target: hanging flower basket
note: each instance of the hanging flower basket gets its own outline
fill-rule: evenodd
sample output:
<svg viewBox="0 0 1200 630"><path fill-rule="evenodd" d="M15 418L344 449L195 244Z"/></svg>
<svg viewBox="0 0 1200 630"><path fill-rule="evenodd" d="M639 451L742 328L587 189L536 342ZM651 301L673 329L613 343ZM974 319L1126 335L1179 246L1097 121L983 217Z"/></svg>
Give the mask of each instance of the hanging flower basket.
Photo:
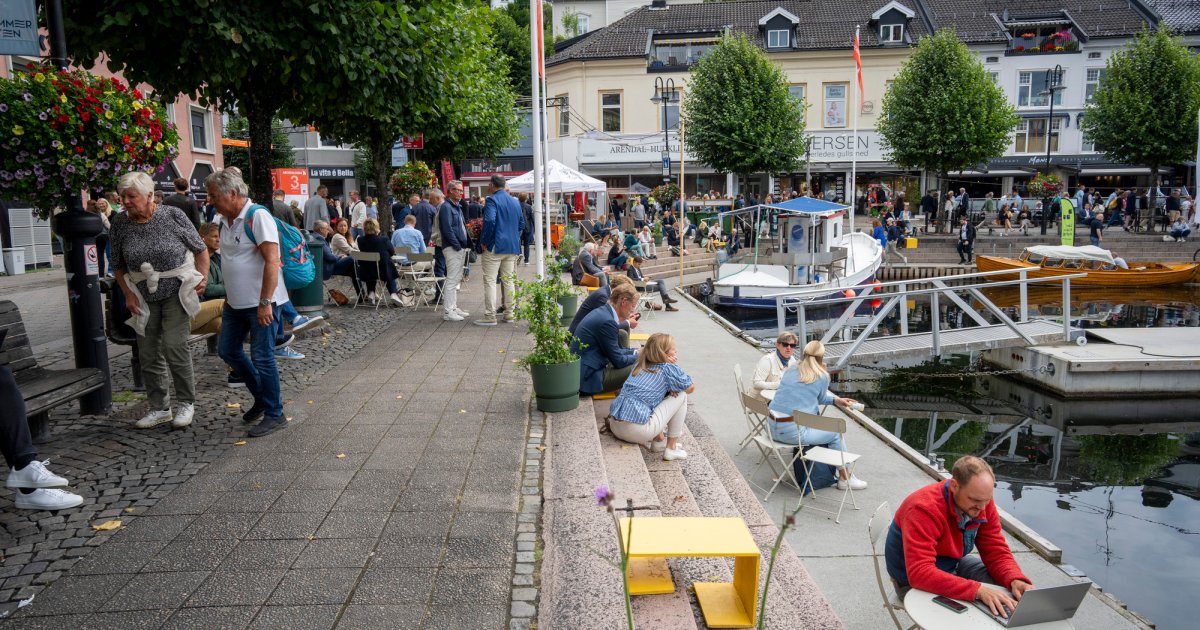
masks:
<svg viewBox="0 0 1200 630"><path fill-rule="evenodd" d="M1061 188L1063 183L1060 177L1054 174L1037 174L1027 185L1027 190L1030 196L1037 198L1045 198L1052 197L1057 194Z"/></svg>
<svg viewBox="0 0 1200 630"><path fill-rule="evenodd" d="M117 79L100 77L82 70L59 70L47 64L30 64L12 78L0 78L0 197L28 201L44 219L56 208L65 206L70 195L86 191L95 194L113 190L119 175L132 171L163 172L177 154L178 135L173 125L165 120L163 106Z"/></svg>
<svg viewBox="0 0 1200 630"><path fill-rule="evenodd" d="M413 161L405 164L394 171L389 182L389 188L397 199L406 200L413 194L421 195L426 188L438 187L438 179L431 169L422 161Z"/></svg>

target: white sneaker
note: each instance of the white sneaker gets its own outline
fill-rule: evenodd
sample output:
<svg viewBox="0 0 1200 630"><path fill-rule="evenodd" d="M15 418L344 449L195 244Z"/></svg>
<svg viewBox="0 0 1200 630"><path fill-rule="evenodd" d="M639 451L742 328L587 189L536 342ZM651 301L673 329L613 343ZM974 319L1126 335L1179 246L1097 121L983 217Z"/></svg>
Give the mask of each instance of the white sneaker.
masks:
<svg viewBox="0 0 1200 630"><path fill-rule="evenodd" d="M455 311L451 311L446 313L443 317L443 321L449 321L453 322L464 321L464 317Z"/></svg>
<svg viewBox="0 0 1200 630"><path fill-rule="evenodd" d="M394 293L389 296L391 301L397 306L402 306L402 301L398 294Z"/></svg>
<svg viewBox="0 0 1200 630"><path fill-rule="evenodd" d="M194 414L194 405L190 403L183 403L177 408L171 422L173 427L178 428L189 426L192 422Z"/></svg>
<svg viewBox="0 0 1200 630"><path fill-rule="evenodd" d="M666 448L666 440L660 441L656 441L652 440L643 444L644 448L652 452L663 452Z"/></svg>
<svg viewBox="0 0 1200 630"><path fill-rule="evenodd" d="M671 449L666 447L663 453L663 461L670 461L686 459L688 456L687 452L681 448Z"/></svg>
<svg viewBox="0 0 1200 630"><path fill-rule="evenodd" d="M470 316L470 313L455 306L454 312L460 316L465 319Z"/></svg>
<svg viewBox="0 0 1200 630"><path fill-rule="evenodd" d="M34 460L21 470L10 469L6 484L10 488L24 488L29 489L63 487L69 483L65 478L55 475L48 470L46 466L50 460L40 461Z"/></svg>
<svg viewBox="0 0 1200 630"><path fill-rule="evenodd" d="M19 509L44 510L58 510L72 508L82 504L83 498L79 495L58 489L43 488L27 494L18 492L14 498L15 507Z"/></svg>
<svg viewBox="0 0 1200 630"><path fill-rule="evenodd" d="M152 428L172 420L172 414L169 408L162 410L156 410L152 411L134 423L135 428L144 429Z"/></svg>
<svg viewBox="0 0 1200 630"><path fill-rule="evenodd" d="M847 489L847 485L852 490L858 491L865 490L868 486L867 482L863 481L852 474L849 480L839 479L837 485L838 489L843 491Z"/></svg>

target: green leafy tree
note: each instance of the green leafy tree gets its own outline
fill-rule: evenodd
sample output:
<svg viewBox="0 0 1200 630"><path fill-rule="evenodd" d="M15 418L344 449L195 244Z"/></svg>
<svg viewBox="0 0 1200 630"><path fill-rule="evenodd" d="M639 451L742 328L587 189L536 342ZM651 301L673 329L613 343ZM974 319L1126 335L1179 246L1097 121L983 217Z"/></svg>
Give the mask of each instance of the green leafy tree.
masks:
<svg viewBox="0 0 1200 630"><path fill-rule="evenodd" d="M272 121L271 134L270 165L272 169L291 167L295 165L295 157L286 132L281 121L277 119ZM250 173L250 160L249 149L245 147L231 146L222 146L224 166L236 166L244 173ZM231 116L224 128L223 135L230 139L249 140L248 122L243 116Z"/></svg>
<svg viewBox="0 0 1200 630"><path fill-rule="evenodd" d="M421 153L422 159L459 159L472 155L493 156L502 149L517 144L519 126L513 107L515 98L504 77L505 60L490 43L492 36L486 14L487 8L464 2L446 2L437 13L423 13L426 38L413 43L412 61L406 71L411 84L408 89L370 95L363 107L313 116L312 120L323 132L361 148L369 156L371 178L378 182L388 182L391 174L391 145L402 135L425 134L425 148ZM390 214L380 213L381 227L385 230L391 229Z"/></svg>
<svg viewBox="0 0 1200 630"><path fill-rule="evenodd" d="M686 146L703 163L721 172L733 172L744 178L752 173L792 171L801 166L805 147L803 135L802 104L789 93L788 83L783 71L742 34L726 36L692 68L682 114L686 127Z"/></svg>
<svg viewBox="0 0 1200 630"><path fill-rule="evenodd" d="M428 101L419 105L423 109L441 106L428 82L446 76L436 68L451 61L440 55L443 44L453 39L452 21L463 4L450 0L430 0L420 3L361 0L260 0L251 3L204 0L96 0L65 5L66 32L76 63L89 67L103 53L111 70L120 70L129 81L149 83L159 93L196 95L204 101L232 105L247 118L250 143L250 185L253 198L263 202L270 198L271 124L276 115L295 121L338 120L359 112L391 112L412 103L404 95L418 93Z"/></svg>
<svg viewBox="0 0 1200 630"><path fill-rule="evenodd" d="M503 7L491 11L492 27L498 49L508 60L506 74L513 89L520 96L528 97L531 93L531 62L530 19L529 2L515 1ZM553 48L555 39L552 35L552 7L547 4L543 6L543 55L548 59L554 52Z"/></svg>
<svg viewBox="0 0 1200 630"><path fill-rule="evenodd" d="M1081 124L1083 133L1093 141L1096 149L1113 161L1148 166L1155 179L1150 200L1154 205L1159 181L1159 166L1182 163L1193 158L1195 147L1195 125L1200 105L1200 61L1164 26L1160 26L1155 32L1143 31L1129 47L1111 56L1099 86Z"/></svg>
<svg viewBox="0 0 1200 630"><path fill-rule="evenodd" d="M1004 153L1011 142L1011 133L1019 121L1000 87L991 81L981 63L950 29L941 29L934 36L921 39L916 50L903 64L894 82L884 97L877 127L889 159L904 168L920 168L937 173L939 180L945 179L947 172L966 169Z"/></svg>

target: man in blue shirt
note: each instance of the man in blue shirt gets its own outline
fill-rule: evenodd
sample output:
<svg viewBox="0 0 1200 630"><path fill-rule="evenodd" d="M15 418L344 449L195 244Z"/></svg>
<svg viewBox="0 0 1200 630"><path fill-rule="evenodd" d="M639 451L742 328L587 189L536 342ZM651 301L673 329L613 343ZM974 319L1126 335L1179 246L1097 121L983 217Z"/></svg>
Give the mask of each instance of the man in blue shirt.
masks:
<svg viewBox="0 0 1200 630"><path fill-rule="evenodd" d="M404 218L403 225L392 234L391 242L394 248L407 247L411 253L425 253L427 249L423 236L415 227L416 223L416 216L409 215ZM432 263L426 262L412 263L412 270L419 271L430 267ZM405 265L409 264L408 258L402 254L398 254L400 264Z"/></svg>
<svg viewBox="0 0 1200 630"><path fill-rule="evenodd" d="M514 320L513 311L515 307L512 298L515 292L514 279L516 261L520 248L521 233L524 228L524 216L518 201L505 191L506 179L499 175L492 175L489 184L489 196L485 205L481 235L483 278L485 287L484 296L484 316L473 323L482 326L493 326L497 324L496 311L496 285L498 272L503 282L503 288L509 308L504 315L506 323Z"/></svg>

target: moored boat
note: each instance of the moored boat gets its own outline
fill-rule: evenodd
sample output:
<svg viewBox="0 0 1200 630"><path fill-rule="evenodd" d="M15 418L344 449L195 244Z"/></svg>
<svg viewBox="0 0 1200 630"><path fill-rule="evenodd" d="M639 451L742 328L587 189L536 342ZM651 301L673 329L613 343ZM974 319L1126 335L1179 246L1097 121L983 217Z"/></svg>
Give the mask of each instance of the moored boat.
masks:
<svg viewBox="0 0 1200 630"><path fill-rule="evenodd" d="M1071 279L1072 286L1162 286L1188 283L1194 280L1200 263L1167 263L1140 261L1126 261L1115 259L1109 251L1095 246L1072 247L1064 246L1033 246L1025 249L1018 258L1010 258L980 255L976 257L977 268L981 272L1025 269L1027 278L1051 277L1083 273L1085 277ZM1017 274L999 274L985 278L992 281L1016 280Z"/></svg>

